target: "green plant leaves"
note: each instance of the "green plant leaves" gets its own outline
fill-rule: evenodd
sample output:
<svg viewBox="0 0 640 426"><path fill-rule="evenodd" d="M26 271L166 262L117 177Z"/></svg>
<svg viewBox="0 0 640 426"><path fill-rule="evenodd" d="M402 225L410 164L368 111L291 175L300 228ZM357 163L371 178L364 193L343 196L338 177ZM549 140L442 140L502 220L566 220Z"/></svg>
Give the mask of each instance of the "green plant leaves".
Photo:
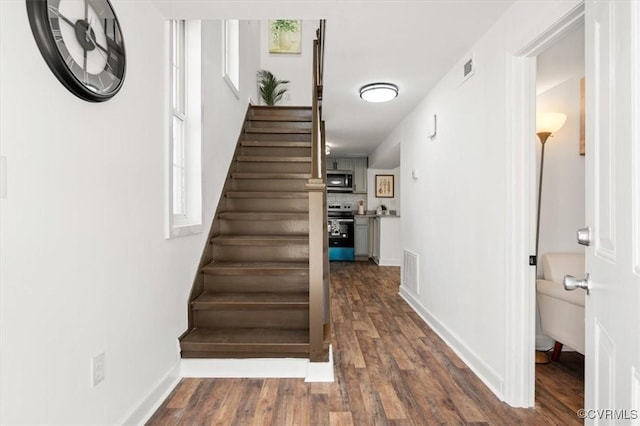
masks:
<svg viewBox="0 0 640 426"><path fill-rule="evenodd" d="M269 70L259 70L257 73L257 77L260 95L266 105L273 106L282 99L283 95L287 92L288 88L279 86L284 84L288 84L289 80L278 80Z"/></svg>

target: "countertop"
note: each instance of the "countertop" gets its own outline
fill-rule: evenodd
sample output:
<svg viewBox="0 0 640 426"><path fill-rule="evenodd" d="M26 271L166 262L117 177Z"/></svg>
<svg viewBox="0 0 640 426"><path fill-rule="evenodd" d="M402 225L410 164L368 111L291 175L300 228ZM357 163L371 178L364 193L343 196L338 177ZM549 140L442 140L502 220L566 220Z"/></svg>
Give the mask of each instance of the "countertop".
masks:
<svg viewBox="0 0 640 426"><path fill-rule="evenodd" d="M396 212L395 210L389 210L390 214L386 214L380 215L376 214L375 210L370 210L365 212L365 214L358 214L358 212L357 211L353 211L354 217L358 217L363 218L365 217L370 218L378 217L379 218L396 218L400 217Z"/></svg>

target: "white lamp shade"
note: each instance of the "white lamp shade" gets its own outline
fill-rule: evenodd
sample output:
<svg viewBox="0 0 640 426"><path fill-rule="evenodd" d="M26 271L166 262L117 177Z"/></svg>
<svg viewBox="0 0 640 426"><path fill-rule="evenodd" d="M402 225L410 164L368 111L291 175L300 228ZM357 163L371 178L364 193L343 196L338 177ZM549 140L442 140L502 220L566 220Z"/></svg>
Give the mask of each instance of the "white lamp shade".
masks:
<svg viewBox="0 0 640 426"><path fill-rule="evenodd" d="M538 113L536 119L536 133L554 133L561 129L565 123L567 118L567 115L563 113L551 112L545 112L543 113Z"/></svg>

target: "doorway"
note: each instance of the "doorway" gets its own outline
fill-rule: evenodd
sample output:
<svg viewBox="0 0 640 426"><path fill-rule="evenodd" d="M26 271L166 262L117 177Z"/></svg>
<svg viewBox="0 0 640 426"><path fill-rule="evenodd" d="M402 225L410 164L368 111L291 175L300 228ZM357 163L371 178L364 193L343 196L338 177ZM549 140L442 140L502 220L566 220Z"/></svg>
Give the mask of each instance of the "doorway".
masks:
<svg viewBox="0 0 640 426"><path fill-rule="evenodd" d="M552 18L554 23L541 28L539 33L528 39L523 39L514 49L510 59L510 89L507 121L509 134L513 141L509 146L508 154L510 158L508 173L510 184L509 190L510 208L509 226L508 273L509 279L516 284L507 288L506 324L507 350L504 398L513 407L535 407L535 399L536 297L536 271L534 255L536 251L537 191L538 187L537 146L540 142L536 136L536 87L537 57L577 28L584 25L584 3L579 3L559 12Z"/></svg>
<svg viewBox="0 0 640 426"><path fill-rule="evenodd" d="M585 295L583 291L567 292L562 285L563 275L584 276L585 247L576 243L576 230L584 226L585 220L584 80L585 70L585 46L584 19L579 19L562 35L536 56L536 132L540 136L534 141L536 153L536 166L533 170L539 209L536 224L537 245L535 330L536 364L536 399L538 403L556 405L558 410L566 411L576 421L575 413L584 406ZM544 132L552 132L549 137Z"/></svg>

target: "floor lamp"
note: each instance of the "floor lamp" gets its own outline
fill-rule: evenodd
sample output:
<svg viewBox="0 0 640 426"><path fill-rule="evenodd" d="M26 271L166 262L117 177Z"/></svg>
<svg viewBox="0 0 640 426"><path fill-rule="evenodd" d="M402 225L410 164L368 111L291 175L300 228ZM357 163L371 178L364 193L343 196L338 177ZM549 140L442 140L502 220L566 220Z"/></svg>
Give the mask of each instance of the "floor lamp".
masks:
<svg viewBox="0 0 640 426"><path fill-rule="evenodd" d="M545 113L538 113L536 119L536 133L542 145L540 164L538 192L537 214L535 255L536 257L536 278L537 276L537 266L540 260L538 256L539 244L540 223L542 191L545 151L545 146L548 139L551 135L561 129L565 123L567 118L566 114L554 112L547 112ZM536 351L535 359L537 364L547 363L549 360L547 353Z"/></svg>

